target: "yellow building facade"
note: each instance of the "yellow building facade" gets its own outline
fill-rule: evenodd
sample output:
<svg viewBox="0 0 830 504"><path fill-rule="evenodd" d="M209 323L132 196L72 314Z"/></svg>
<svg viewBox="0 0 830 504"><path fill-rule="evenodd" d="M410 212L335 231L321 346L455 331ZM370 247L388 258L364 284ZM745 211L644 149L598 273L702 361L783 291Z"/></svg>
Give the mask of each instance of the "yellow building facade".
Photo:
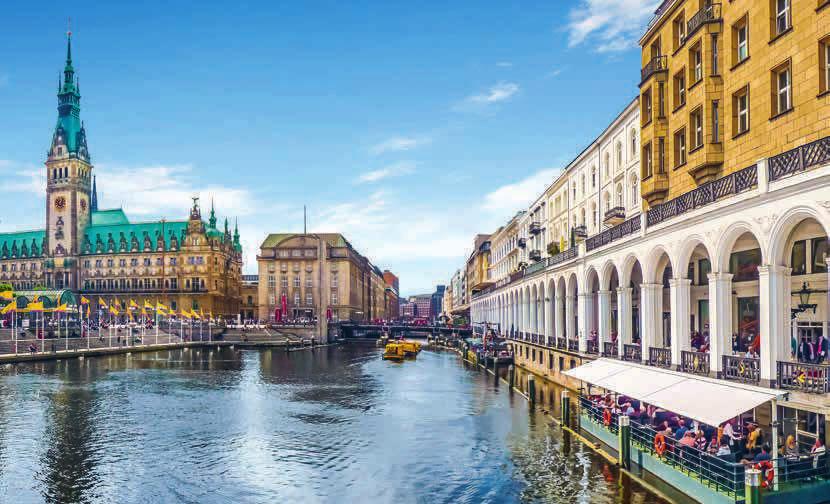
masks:
<svg viewBox="0 0 830 504"><path fill-rule="evenodd" d="M642 196L649 205L659 204L688 192L706 183L754 165L757 161L828 136L830 132L830 9L828 0L739 0L717 3L702 0L664 1L641 40L642 58L640 91Z"/></svg>

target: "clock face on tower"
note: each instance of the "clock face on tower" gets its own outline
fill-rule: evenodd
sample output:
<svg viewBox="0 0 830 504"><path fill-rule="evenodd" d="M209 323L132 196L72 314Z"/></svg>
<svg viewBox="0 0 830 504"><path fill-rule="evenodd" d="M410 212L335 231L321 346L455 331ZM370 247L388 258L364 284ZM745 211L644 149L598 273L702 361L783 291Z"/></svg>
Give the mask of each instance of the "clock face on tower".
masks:
<svg viewBox="0 0 830 504"><path fill-rule="evenodd" d="M57 211L62 211L65 209L66 205L66 201L65 197L61 196L58 196L54 201L54 206Z"/></svg>
<svg viewBox="0 0 830 504"><path fill-rule="evenodd" d="M85 199L81 199L80 202L80 208L82 212L86 212L87 206L87 204Z"/></svg>

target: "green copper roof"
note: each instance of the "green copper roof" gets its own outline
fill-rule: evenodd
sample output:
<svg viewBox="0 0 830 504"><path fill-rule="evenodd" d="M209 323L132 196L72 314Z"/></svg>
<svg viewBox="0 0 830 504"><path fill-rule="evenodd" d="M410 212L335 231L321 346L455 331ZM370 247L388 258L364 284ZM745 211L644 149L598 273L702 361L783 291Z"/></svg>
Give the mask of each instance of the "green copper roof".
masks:
<svg viewBox="0 0 830 504"><path fill-rule="evenodd" d="M92 226L103 225L119 225L128 224L129 221L123 209L112 209L93 211L91 215L91 222Z"/></svg>
<svg viewBox="0 0 830 504"><path fill-rule="evenodd" d="M304 235L301 233L274 233L268 235L262 243L261 247L268 248L275 247L285 240L292 237L300 237ZM316 234L309 234L306 236L319 236L332 247L345 247L349 245L343 235L338 233L318 233Z"/></svg>
<svg viewBox="0 0 830 504"><path fill-rule="evenodd" d="M151 241L150 249L155 250L157 237L162 230L162 224L159 220L150 222L94 225L90 225L85 232L85 241L82 246L84 254L105 253L110 250L109 241L111 237L113 241L112 250L116 252L123 251L128 252L133 249L133 237L138 241L138 251L144 250L144 240L146 235ZM174 235L178 241L179 248L183 245L182 241L183 233L188 226L188 221L166 221L164 225L164 244L165 250L170 250L171 239ZM121 241L122 235L126 243L122 249ZM86 240L88 240L91 249L86 250ZM102 243L102 248L99 252L97 244Z"/></svg>
<svg viewBox="0 0 830 504"><path fill-rule="evenodd" d="M88 155L84 128L80 118L80 101L79 84L75 77L71 53L71 34L67 40L67 57L63 75L63 81L58 90L58 118L53 137L53 145L65 145L69 153L77 153L82 159L88 159Z"/></svg>
<svg viewBox="0 0 830 504"><path fill-rule="evenodd" d="M0 255L7 251L7 257L12 257L12 252L15 246L17 249L16 257L31 257L33 245L37 248L37 256L40 256L42 251L42 245L45 234L44 230L35 230L33 231L28 231L9 233L0 233Z"/></svg>

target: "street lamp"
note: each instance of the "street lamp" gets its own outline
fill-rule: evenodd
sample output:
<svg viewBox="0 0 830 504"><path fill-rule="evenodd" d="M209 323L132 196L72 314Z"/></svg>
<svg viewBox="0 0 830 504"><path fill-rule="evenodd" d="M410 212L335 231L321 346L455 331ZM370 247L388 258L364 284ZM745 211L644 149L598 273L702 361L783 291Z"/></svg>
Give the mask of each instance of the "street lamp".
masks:
<svg viewBox="0 0 830 504"><path fill-rule="evenodd" d="M812 310L813 314L815 314L817 306L815 303L811 304L809 302L810 295L812 291L806 282L804 282L801 289L798 291L799 299L799 303L797 308L790 309L792 310L791 318L795 319L799 313L807 312L807 310Z"/></svg>

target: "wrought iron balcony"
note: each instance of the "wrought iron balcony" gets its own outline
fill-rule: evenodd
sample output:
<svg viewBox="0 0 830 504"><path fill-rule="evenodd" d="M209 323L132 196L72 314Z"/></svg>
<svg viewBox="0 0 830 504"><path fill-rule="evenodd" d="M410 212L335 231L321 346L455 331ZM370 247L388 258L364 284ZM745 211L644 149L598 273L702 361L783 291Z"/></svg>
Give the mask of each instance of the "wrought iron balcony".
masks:
<svg viewBox="0 0 830 504"><path fill-rule="evenodd" d="M541 255L541 251L539 250L532 250L529 252L529 256L530 260L535 261L541 261L542 256Z"/></svg>
<svg viewBox="0 0 830 504"><path fill-rule="evenodd" d="M611 342L607 341L603 342L603 346L602 355L604 357L614 358L618 358L618 348L616 342Z"/></svg>
<svg viewBox="0 0 830 504"><path fill-rule="evenodd" d="M532 234L539 234L541 231L541 225L538 221L534 221L530 223L529 228L529 232Z"/></svg>
<svg viewBox="0 0 830 504"><path fill-rule="evenodd" d="M771 182L830 162L830 137L826 137L790 150L770 158L768 162L768 177Z"/></svg>
<svg viewBox="0 0 830 504"><path fill-rule="evenodd" d="M671 368L671 349L667 348L649 347L649 364L653 366L669 369Z"/></svg>
<svg viewBox="0 0 830 504"><path fill-rule="evenodd" d="M617 206L610 209L605 212L603 222L608 225L613 226L619 224L625 220L625 208L621 206Z"/></svg>
<svg viewBox="0 0 830 504"><path fill-rule="evenodd" d="M567 343L566 338L562 337L557 337L556 340L556 347L563 350L567 348Z"/></svg>
<svg viewBox="0 0 830 504"><path fill-rule="evenodd" d="M724 355L722 358L722 378L729 380L738 381L751 384L756 384L760 382L760 359L737 356Z"/></svg>
<svg viewBox="0 0 830 504"><path fill-rule="evenodd" d="M578 240L584 240L587 236L587 229L585 225L581 225L574 228L573 229L573 234L575 239Z"/></svg>
<svg viewBox="0 0 830 504"><path fill-rule="evenodd" d="M688 20L687 23L686 39L690 38L700 27L707 23L718 22L721 20L721 3L715 3L706 6L701 9Z"/></svg>
<svg viewBox="0 0 830 504"><path fill-rule="evenodd" d="M567 342L567 350L573 352L578 352L579 343L577 339L568 339Z"/></svg>
<svg viewBox="0 0 830 504"><path fill-rule="evenodd" d="M588 354L598 354L598 345L597 341L588 340L586 348Z"/></svg>
<svg viewBox="0 0 830 504"><path fill-rule="evenodd" d="M590 251L617 240L623 237L634 233L639 230L641 225L640 216L638 215L598 234L591 237L586 240L586 250Z"/></svg>
<svg viewBox="0 0 830 504"><path fill-rule="evenodd" d="M757 185L757 169L756 164L707 183L701 185L695 189L664 203L654 205L647 211L647 225L652 226L676 216L709 204L725 197L746 191ZM827 147L830 149L830 142ZM770 158L771 163L774 158Z"/></svg>
<svg viewBox="0 0 830 504"><path fill-rule="evenodd" d="M518 241L518 246L521 248L525 248L527 243L527 242L526 238L519 238Z"/></svg>
<svg viewBox="0 0 830 504"><path fill-rule="evenodd" d="M681 371L693 374L703 375L705 376L709 374L710 368L710 358L709 353L705 352L685 351L681 351Z"/></svg>
<svg viewBox="0 0 830 504"><path fill-rule="evenodd" d="M777 382L778 388L793 390L797 390L805 392L822 394L830 391L830 387L828 387L828 378L830 375L830 366L826 365L778 361L777 366Z"/></svg>
<svg viewBox="0 0 830 504"><path fill-rule="evenodd" d="M638 362L642 362L642 352L640 344L623 344L623 360L627 361Z"/></svg>
<svg viewBox="0 0 830 504"><path fill-rule="evenodd" d="M658 72L667 72L667 56L656 56L649 61L641 70L641 83L643 83L650 77L654 74Z"/></svg>

